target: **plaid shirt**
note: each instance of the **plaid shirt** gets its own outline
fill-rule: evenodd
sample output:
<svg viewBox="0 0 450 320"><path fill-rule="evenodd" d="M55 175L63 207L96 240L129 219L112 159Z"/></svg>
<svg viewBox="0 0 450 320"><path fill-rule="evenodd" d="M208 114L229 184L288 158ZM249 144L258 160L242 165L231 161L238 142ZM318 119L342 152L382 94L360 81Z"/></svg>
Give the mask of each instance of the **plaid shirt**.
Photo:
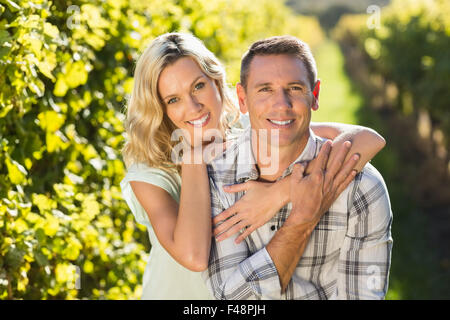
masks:
<svg viewBox="0 0 450 320"><path fill-rule="evenodd" d="M374 167L368 164L326 212L312 233L305 250L296 267L286 291L282 293L276 268L265 247L290 214L292 207L291 202L281 209L271 220L253 232L239 244L234 244L237 234L217 243L213 237L208 269L202 273L208 287L217 299L383 299L387 291L392 245L391 229L392 215L387 189L382 177ZM257 180L259 175L251 149L251 130L249 127L242 135L224 154L226 161L217 159L207 167L210 179L212 213L213 217L230 207L242 197L244 193L226 193L222 190L223 185L241 183L251 180ZM314 135L311 130L311 134L303 153L284 171L282 178L290 174L294 163L302 161L309 161L316 157L324 140Z"/></svg>

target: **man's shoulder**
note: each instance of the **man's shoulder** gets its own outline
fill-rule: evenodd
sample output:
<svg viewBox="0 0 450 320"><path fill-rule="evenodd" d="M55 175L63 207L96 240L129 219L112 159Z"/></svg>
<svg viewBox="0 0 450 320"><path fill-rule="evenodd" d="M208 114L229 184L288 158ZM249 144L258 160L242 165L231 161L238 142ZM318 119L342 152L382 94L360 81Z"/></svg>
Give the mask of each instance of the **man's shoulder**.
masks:
<svg viewBox="0 0 450 320"><path fill-rule="evenodd" d="M373 209L381 206L390 211L390 203L388 191L386 184L381 174L373 165L367 164L360 173L358 173L354 180L353 187L349 190L351 195L349 204L359 212Z"/></svg>
<svg viewBox="0 0 450 320"><path fill-rule="evenodd" d="M387 188L383 177L381 174L372 164L369 163L365 165L365 166L361 171L355 178L355 182L359 183L358 184L358 188L365 190L369 190L377 186L377 185L381 185L383 188L387 190Z"/></svg>

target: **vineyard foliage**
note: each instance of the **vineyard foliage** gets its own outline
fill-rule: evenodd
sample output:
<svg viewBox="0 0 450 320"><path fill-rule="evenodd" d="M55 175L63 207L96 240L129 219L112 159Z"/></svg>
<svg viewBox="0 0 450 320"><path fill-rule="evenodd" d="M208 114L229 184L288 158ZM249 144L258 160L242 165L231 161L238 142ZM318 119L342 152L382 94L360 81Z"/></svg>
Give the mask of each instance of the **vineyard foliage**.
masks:
<svg viewBox="0 0 450 320"><path fill-rule="evenodd" d="M148 256L149 246L145 230L136 224L121 196L119 184L126 171L120 153L124 140L123 122L126 99L133 86L133 71L136 58L154 37L166 32L174 31L193 32L225 63L232 85L238 80L240 57L253 40L272 35L291 34L300 37L314 47L322 41L323 35L316 18L296 16L279 1L261 0L256 6L252 0L132 0L55 1L39 0L0 0L0 299L134 299L140 296L142 276Z"/></svg>
<svg viewBox="0 0 450 320"><path fill-rule="evenodd" d="M364 15L350 15L342 17L335 30L334 34L341 43L352 42L365 53L373 75L380 75L389 90L388 95L397 97L393 104L403 114L418 117L425 114L429 120L434 141L447 150L440 155L448 154L450 143L450 110L449 106L450 96L450 2L443 0L394 0L391 4L374 13L370 16Z"/></svg>

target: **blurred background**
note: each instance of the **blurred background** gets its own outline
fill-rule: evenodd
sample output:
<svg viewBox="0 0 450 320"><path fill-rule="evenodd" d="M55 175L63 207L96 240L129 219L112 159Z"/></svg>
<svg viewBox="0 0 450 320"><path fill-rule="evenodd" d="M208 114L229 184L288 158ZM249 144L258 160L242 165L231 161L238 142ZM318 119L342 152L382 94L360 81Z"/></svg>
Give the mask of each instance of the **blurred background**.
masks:
<svg viewBox="0 0 450 320"><path fill-rule="evenodd" d="M150 246L145 228L136 224L121 194L119 184L125 173L120 151L124 141L124 106L133 84L134 61L155 36L172 31L191 32L203 40L227 67L229 83L234 86L238 80L241 55L254 40L273 35L292 34L306 41L313 48L322 82L319 111L313 113L313 121L335 121L369 126L385 137L387 146L372 162L382 174L388 186L394 215L392 264L387 299L450 299L450 164L449 159L450 115L450 2L443 0L362 1L340 0L290 0L286 2L270 0L94 0L88 1L0 0L0 299L136 299L140 297L142 277Z"/></svg>

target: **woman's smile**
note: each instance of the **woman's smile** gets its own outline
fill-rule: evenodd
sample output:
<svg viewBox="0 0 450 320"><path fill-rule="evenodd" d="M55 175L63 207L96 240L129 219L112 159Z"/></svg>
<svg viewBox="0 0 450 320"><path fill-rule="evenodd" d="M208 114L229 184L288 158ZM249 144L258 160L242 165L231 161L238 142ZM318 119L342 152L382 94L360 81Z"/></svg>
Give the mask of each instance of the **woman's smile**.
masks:
<svg viewBox="0 0 450 320"><path fill-rule="evenodd" d="M199 128L206 126L209 122L211 118L211 116L210 112L207 113L195 119L187 121L185 122L194 127Z"/></svg>

